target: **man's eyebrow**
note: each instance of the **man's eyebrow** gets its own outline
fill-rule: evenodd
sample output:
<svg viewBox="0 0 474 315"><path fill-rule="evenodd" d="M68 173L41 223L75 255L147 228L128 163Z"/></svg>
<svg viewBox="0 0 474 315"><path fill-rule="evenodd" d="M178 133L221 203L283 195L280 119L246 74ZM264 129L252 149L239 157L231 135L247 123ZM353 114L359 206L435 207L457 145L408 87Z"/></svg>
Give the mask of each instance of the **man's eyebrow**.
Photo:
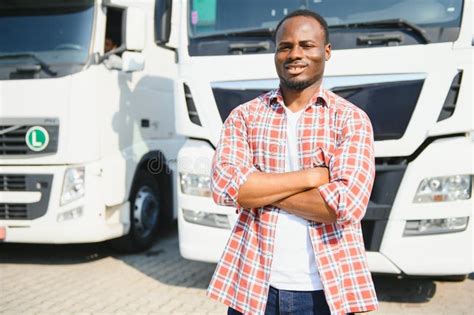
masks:
<svg viewBox="0 0 474 315"><path fill-rule="evenodd" d="M302 40L298 42L301 44L305 44L312 43L316 44L317 42L317 41L309 39L307 40Z"/></svg>
<svg viewBox="0 0 474 315"><path fill-rule="evenodd" d="M302 40L297 43L302 44L307 44L311 43L313 44L317 44L317 41L310 39L306 39L308 40ZM293 43L292 41L284 40L281 41L277 43L278 46L283 45L292 45Z"/></svg>
<svg viewBox="0 0 474 315"><path fill-rule="evenodd" d="M289 41L281 40L283 41L280 41L277 43L278 45L293 44Z"/></svg>

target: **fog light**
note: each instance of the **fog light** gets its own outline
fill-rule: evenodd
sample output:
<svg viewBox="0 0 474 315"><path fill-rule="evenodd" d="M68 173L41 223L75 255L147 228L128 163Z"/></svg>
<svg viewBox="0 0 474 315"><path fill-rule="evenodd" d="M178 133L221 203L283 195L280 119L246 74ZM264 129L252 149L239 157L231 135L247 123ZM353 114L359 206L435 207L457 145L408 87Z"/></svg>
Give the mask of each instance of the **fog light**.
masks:
<svg viewBox="0 0 474 315"><path fill-rule="evenodd" d="M72 220L82 217L83 213L83 209L82 207L78 207L68 211L58 214L57 219L58 222L60 222Z"/></svg>
<svg viewBox="0 0 474 315"><path fill-rule="evenodd" d="M183 209L183 216L186 222L202 225L226 229L230 229L230 225L229 223L228 216L224 214L210 213L199 211L195 211L191 210Z"/></svg>
<svg viewBox="0 0 474 315"><path fill-rule="evenodd" d="M426 178L422 180L417 190L414 200L415 203L437 202L461 200L466 200L471 198L471 191L472 177L469 175L454 175L452 176Z"/></svg>
<svg viewBox="0 0 474 315"><path fill-rule="evenodd" d="M458 232L464 231L467 227L469 217L458 217L456 218L432 219L415 220L411 220L406 222L405 229L403 235L406 236L427 235L432 234L438 234Z"/></svg>

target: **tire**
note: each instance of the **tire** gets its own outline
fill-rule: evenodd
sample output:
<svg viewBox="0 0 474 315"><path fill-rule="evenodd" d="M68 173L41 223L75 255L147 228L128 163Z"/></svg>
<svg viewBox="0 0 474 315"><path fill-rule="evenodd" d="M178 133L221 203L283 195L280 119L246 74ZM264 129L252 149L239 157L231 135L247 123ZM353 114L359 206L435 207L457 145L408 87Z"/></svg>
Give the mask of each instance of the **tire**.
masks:
<svg viewBox="0 0 474 315"><path fill-rule="evenodd" d="M162 208L162 203L159 186L157 180L149 173L143 170L139 170L135 177L130 196L130 219L131 225L129 233L119 238L108 241L108 245L119 252L134 253L144 251L152 246L156 238L161 219L163 217Z"/></svg>

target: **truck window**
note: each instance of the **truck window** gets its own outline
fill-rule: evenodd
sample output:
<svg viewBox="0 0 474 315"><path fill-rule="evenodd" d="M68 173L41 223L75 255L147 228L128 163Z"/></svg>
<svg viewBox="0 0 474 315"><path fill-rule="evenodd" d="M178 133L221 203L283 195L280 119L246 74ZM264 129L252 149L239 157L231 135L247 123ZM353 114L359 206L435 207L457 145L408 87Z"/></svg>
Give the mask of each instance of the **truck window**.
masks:
<svg viewBox="0 0 474 315"><path fill-rule="evenodd" d="M32 78L47 78L68 75L82 70L86 65L90 55L90 48L92 29L94 17L94 7L93 0L82 0L62 1L48 0L44 1L25 0L21 1L0 1L0 28L2 32L0 39L0 80Z"/></svg>
<svg viewBox="0 0 474 315"><path fill-rule="evenodd" d="M412 45L455 41L459 33L463 0L351 0L256 0L190 0L189 27L190 55L232 54L236 52L228 48L231 43L240 42L248 44L252 42L261 42L266 39L271 40L273 30L282 17L297 9L310 9L324 16L329 25L331 41L334 49L366 48L393 45ZM273 52L273 45L264 45L268 49L250 49L236 53L266 53ZM369 41L364 39L375 34L379 35L380 41Z"/></svg>
<svg viewBox="0 0 474 315"><path fill-rule="evenodd" d="M104 46L104 52L108 52L112 49L119 47L122 43L122 24L123 10L118 8L108 7L107 11L106 32Z"/></svg>

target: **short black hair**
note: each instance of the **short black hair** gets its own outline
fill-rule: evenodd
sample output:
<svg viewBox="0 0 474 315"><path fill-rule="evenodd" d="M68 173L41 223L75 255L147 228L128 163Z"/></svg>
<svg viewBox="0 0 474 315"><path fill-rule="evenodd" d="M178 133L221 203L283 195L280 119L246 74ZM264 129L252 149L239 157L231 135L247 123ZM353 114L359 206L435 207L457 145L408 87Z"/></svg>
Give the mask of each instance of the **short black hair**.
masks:
<svg viewBox="0 0 474 315"><path fill-rule="evenodd" d="M284 22L289 19L295 17L301 16L308 17L315 19L322 27L324 32L325 38L325 44L329 44L329 36L328 25L326 21L322 16L315 12L310 10L304 9L299 9L301 10L296 10L290 13L280 20L274 31L274 39L276 42L276 36L279 29L283 23Z"/></svg>

